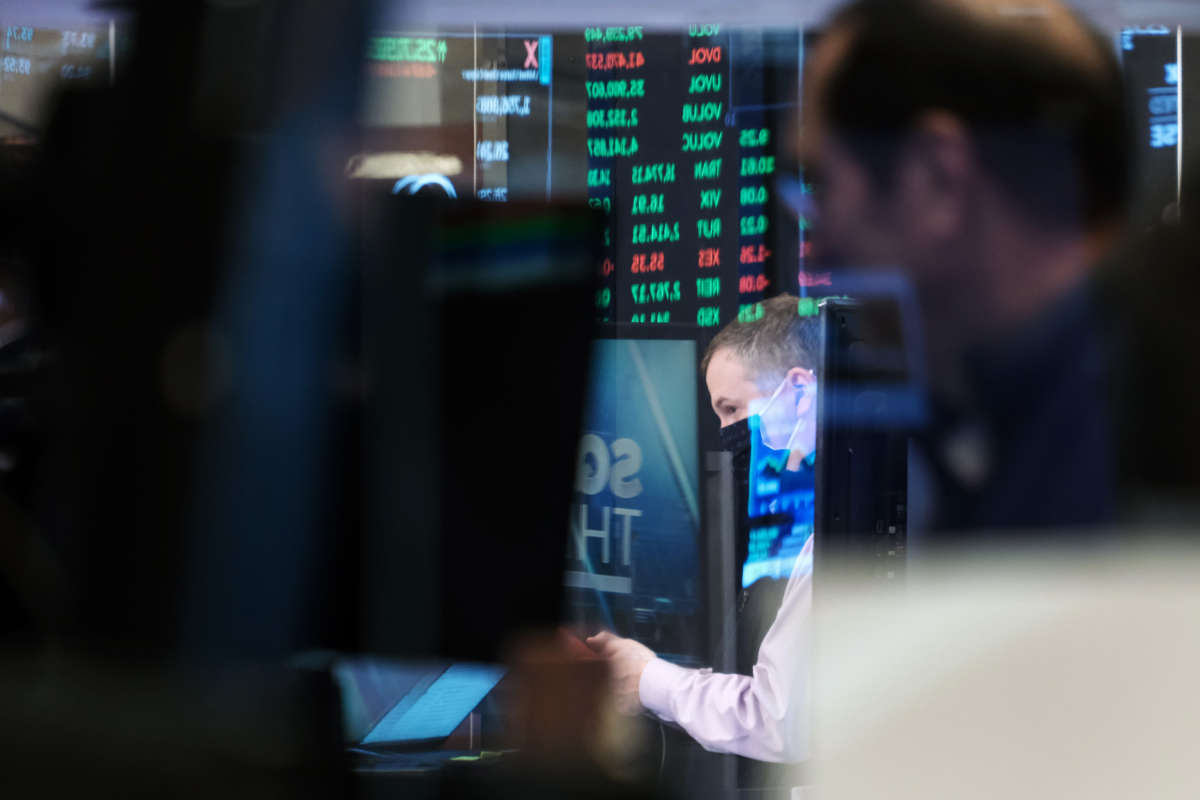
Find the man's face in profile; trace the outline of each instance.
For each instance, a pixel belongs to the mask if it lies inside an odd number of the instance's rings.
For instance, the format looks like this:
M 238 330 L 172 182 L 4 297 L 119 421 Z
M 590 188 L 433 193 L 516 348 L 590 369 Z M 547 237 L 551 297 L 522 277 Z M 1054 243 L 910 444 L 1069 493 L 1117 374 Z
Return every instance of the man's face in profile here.
M 713 411 L 717 416 L 722 428 L 745 419 L 749 416 L 751 402 L 763 397 L 763 393 L 750 377 L 742 361 L 728 348 L 721 348 L 713 354 L 706 372 L 705 379 L 709 393 Z
M 815 406 L 815 377 L 811 371 L 800 367 L 789 369 L 773 387 L 757 384 L 742 361 L 728 348 L 722 348 L 713 353 L 705 377 L 713 410 L 723 428 L 757 414 L 761 416 L 763 442 L 776 449 L 788 449 L 791 445 L 807 443 L 804 448 L 805 453 L 812 451 L 811 437 L 804 437 L 804 442 L 790 441 L 801 416 L 811 419 Z

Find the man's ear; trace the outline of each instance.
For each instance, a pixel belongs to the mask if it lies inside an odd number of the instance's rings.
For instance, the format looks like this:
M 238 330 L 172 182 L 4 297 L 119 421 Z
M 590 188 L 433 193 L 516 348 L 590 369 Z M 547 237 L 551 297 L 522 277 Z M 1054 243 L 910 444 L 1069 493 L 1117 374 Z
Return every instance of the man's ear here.
M 816 379 L 813 371 L 800 367 L 793 367 L 786 373 L 786 380 L 795 392 L 797 416 L 802 416 L 815 406 L 816 398 Z
M 952 240 L 964 232 L 970 200 L 972 183 L 976 170 L 975 153 L 970 135 L 964 124 L 952 114 L 942 111 L 930 111 L 921 115 L 914 124 L 903 148 L 896 173 L 896 199 L 905 223 L 906 235 L 920 247 L 930 247 Z

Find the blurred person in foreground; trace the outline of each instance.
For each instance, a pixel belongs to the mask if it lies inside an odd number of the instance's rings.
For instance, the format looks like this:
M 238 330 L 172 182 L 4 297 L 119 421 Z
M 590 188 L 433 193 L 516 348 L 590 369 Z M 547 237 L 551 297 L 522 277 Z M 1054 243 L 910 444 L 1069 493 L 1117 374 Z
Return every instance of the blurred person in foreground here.
M 807 61 L 798 156 L 815 188 L 814 257 L 828 266 L 899 267 L 913 284 L 920 305 L 931 386 L 932 424 L 920 437 L 919 457 L 910 467 L 910 531 L 939 531 L 933 541 L 947 541 L 949 533 L 993 529 L 1061 530 L 1107 522 L 1114 514 L 1115 465 L 1110 431 L 1108 347 L 1092 284 L 1092 271 L 1122 231 L 1128 183 L 1128 140 L 1120 73 L 1110 45 L 1055 2 L 1008 3 L 983 0 L 863 0 L 839 11 Z
M 730 323 L 711 340 L 701 364 L 714 414 L 719 419 L 722 447 L 733 456 L 739 563 L 747 560 L 749 484 L 761 475 L 781 488 L 778 501 L 786 504 L 789 494 L 809 497 L 792 510 L 793 556 L 784 572 L 786 579 L 762 577 L 743 590 L 739 604 L 738 649 L 738 674 L 720 674 L 708 669 L 686 669 L 662 660 L 641 643 L 604 632 L 588 638 L 587 644 L 610 661 L 619 705 L 629 712 L 648 711 L 661 720 L 677 724 L 706 749 L 772 762 L 793 762 L 805 759 L 808 745 L 808 688 L 809 629 L 812 601 L 812 493 L 816 422 L 816 369 L 815 324 L 798 315 L 798 297 L 781 295 L 762 302 L 762 316 L 752 321 Z M 762 437 L 752 452 L 752 436 Z

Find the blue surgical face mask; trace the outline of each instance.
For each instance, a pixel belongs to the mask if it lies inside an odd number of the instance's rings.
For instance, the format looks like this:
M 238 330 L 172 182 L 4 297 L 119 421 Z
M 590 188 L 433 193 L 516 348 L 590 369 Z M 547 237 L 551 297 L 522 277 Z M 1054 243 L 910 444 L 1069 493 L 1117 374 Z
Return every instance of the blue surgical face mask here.
M 750 416 L 750 429 L 757 432 L 758 443 L 764 448 L 764 457 L 771 457 L 778 454 L 783 454 L 785 462 L 787 455 L 791 450 L 797 437 L 803 428 L 806 421 L 803 416 L 799 416 L 782 450 L 773 447 L 769 444 L 764 430 L 763 419 L 769 409 L 789 383 L 786 376 L 772 394 L 763 407 L 756 413 Z M 796 391 L 799 397 L 805 390 L 805 386 L 798 386 Z

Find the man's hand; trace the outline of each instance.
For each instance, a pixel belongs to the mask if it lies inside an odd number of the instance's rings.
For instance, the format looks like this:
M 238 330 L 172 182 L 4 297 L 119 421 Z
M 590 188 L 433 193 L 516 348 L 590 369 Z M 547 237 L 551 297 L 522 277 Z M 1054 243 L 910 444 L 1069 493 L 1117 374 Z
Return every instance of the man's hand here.
M 651 650 L 640 643 L 633 640 L 616 636 L 610 632 L 605 631 L 585 639 L 586 643 L 592 650 L 606 659 L 609 663 L 611 669 L 618 708 L 625 713 L 636 714 L 642 710 L 639 693 L 640 679 L 645 666 L 656 656 Z

